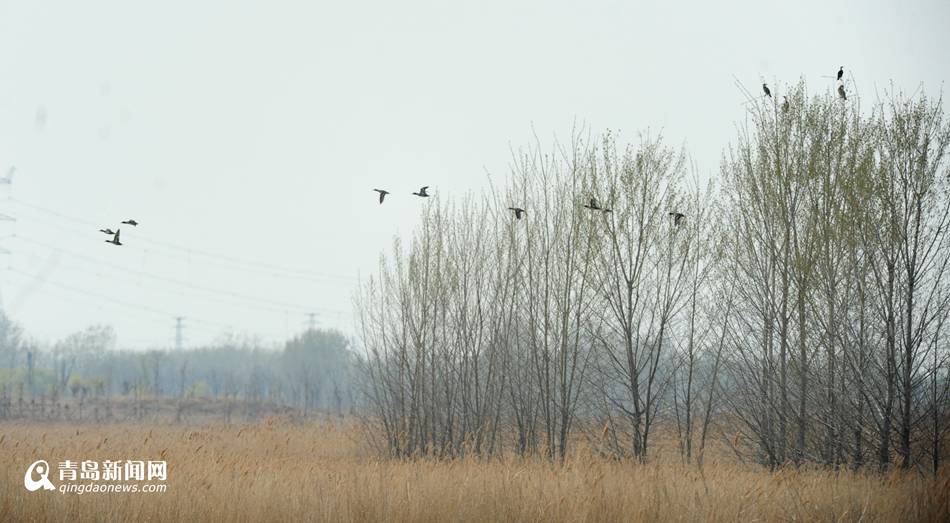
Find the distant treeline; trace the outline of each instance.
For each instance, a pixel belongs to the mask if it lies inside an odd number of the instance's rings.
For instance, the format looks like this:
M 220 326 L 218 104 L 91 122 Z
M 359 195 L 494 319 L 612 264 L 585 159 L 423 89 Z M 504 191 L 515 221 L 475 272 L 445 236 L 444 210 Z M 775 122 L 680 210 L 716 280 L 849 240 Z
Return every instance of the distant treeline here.
M 355 360 L 344 335 L 334 330 L 307 330 L 278 348 L 265 348 L 252 340 L 230 339 L 211 346 L 184 350 L 159 349 L 144 351 L 116 350 L 116 335 L 111 327 L 96 325 L 71 335 L 44 349 L 26 341 L 20 328 L 0 312 L 0 416 L 53 417 L 72 406 L 74 418 L 78 406 L 87 402 L 112 411 L 114 405 L 143 410 L 149 403 L 165 399 L 189 400 L 189 406 L 205 400 L 228 400 L 223 405 L 245 402 L 290 408 L 295 414 L 306 415 L 317 413 L 343 414 L 353 407 L 352 377 Z M 124 399 L 129 401 L 103 402 L 103 398 Z

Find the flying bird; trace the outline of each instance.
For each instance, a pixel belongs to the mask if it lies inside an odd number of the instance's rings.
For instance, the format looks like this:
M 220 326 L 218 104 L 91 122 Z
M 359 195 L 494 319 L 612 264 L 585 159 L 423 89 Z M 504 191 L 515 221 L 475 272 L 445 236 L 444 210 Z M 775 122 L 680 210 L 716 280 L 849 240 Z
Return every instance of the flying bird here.
M 120 235 L 120 230 L 116 230 L 118 231 L 115 231 L 114 236 L 112 240 L 105 240 L 105 242 L 113 244 L 119 246 L 123 244 L 119 241 Z
M 420 188 L 419 192 L 417 192 L 411 193 L 414 195 L 421 197 L 427 197 L 431 196 L 425 191 L 427 190 L 429 186 L 424 186 Z
M 608 212 L 612 212 L 612 209 L 604 208 L 599 206 L 595 197 L 591 197 L 589 204 L 582 206 L 591 210 L 602 211 L 606 213 Z
M 787 112 L 789 108 L 789 102 L 786 95 L 785 97 L 783 94 L 783 99 L 782 110 L 783 112 Z
M 99 231 L 108 235 L 113 235 L 116 233 L 109 228 L 105 228 L 107 229 L 100 229 Z
M 685 214 L 675 211 L 671 212 L 669 212 L 669 215 L 673 218 L 673 222 L 674 226 L 679 226 L 681 222 L 686 216 Z
M 772 95 L 770 89 L 768 88 L 766 83 L 764 83 L 762 84 L 763 90 L 764 92 L 767 97 L 772 97 Z
M 837 80 L 841 80 L 843 76 L 844 72 L 843 70 L 843 66 L 840 66 L 839 70 L 837 74 Z
M 128 220 L 120 222 L 123 224 L 127 224 L 133 226 L 137 226 L 138 224 L 138 222 L 137 221 L 133 219 L 130 219 Z
M 526 215 L 526 211 L 524 209 L 515 207 L 509 207 L 508 209 L 514 212 L 516 219 L 520 220 L 525 213 Z
M 845 89 L 843 84 L 841 84 L 840 86 L 839 84 L 837 91 L 840 98 L 844 100 L 847 100 Z
M 386 195 L 391 193 L 387 192 L 389 191 L 378 189 L 374 189 L 372 190 L 379 193 L 379 204 L 382 204 Z

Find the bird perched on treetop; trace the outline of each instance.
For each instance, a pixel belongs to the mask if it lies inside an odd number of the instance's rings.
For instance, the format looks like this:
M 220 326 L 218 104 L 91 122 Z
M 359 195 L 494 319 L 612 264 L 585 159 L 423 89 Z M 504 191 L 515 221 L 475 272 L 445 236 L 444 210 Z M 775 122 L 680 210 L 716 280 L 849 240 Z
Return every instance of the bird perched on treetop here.
M 764 83 L 762 84 L 763 90 L 766 96 L 771 98 L 772 97 L 770 89 L 768 88 L 766 83 Z
M 841 80 L 843 76 L 844 72 L 843 70 L 843 66 L 840 66 L 839 70 L 837 74 L 837 80 Z
M 786 95 L 785 97 L 783 94 L 783 99 L 782 110 L 783 112 L 787 112 L 789 108 L 789 102 Z
M 844 100 L 847 100 L 845 89 L 843 84 L 841 84 L 840 86 L 839 84 L 837 91 L 840 98 Z

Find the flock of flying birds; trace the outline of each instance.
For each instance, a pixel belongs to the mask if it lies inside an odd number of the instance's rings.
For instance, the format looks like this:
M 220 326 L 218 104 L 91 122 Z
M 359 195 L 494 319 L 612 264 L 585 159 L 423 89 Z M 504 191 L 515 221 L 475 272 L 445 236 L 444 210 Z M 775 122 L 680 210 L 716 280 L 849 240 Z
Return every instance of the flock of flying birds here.
M 837 89 L 838 96 L 843 100 L 847 100 L 847 96 L 844 85 L 843 77 L 844 73 L 843 66 L 840 67 L 836 77 Z M 762 87 L 766 97 L 772 98 L 771 92 L 766 83 L 762 83 Z M 786 96 L 783 95 L 783 101 L 782 108 L 783 112 L 788 110 L 789 106 L 789 102 Z
M 836 81 L 838 85 L 837 91 L 840 98 L 846 100 L 847 98 L 843 80 L 844 70 L 842 65 L 837 73 Z M 587 209 L 611 214 L 612 209 L 600 206 L 595 197 L 591 197 L 588 203 L 582 206 Z M 120 229 L 113 231 L 108 228 L 99 231 L 114 237 L 110 240 L 104 241 L 116 245 L 123 245 L 120 241 Z M 682 212 L 672 211 L 668 213 L 672 218 L 674 226 L 679 226 L 686 217 Z M 507 207 L 513 212 L 516 219 L 521 220 L 527 213 L 526 209 L 519 207 Z M 431 195 L 427 192 L 429 186 L 422 186 L 418 191 L 411 194 L 425 199 Z M 391 194 L 389 191 L 377 188 L 372 190 L 379 194 L 378 199 L 379 204 L 383 203 L 387 195 Z M 786 112 L 790 105 L 787 96 L 783 96 L 782 110 Z M 761 84 L 766 97 L 772 98 L 772 94 L 766 83 Z M 138 222 L 132 218 L 120 223 L 137 227 Z
M 103 229 L 98 230 L 105 234 L 113 236 L 112 240 L 105 240 L 106 243 L 110 243 L 117 246 L 121 246 L 122 244 L 120 241 L 120 228 L 114 231 L 110 228 Z M 137 221 L 133 219 L 127 219 L 129 220 L 122 221 L 121 224 L 126 224 L 134 227 L 138 225 Z
M 844 70 L 842 65 L 837 73 L 836 81 L 838 85 L 837 92 L 841 99 L 846 100 L 847 98 L 843 80 Z M 595 197 L 591 197 L 588 203 L 582 206 L 587 209 L 611 214 L 612 209 L 600 206 Z M 103 233 L 114 237 L 110 240 L 104 241 L 118 246 L 123 244 L 120 241 L 120 229 L 113 231 L 109 228 L 99 230 Z M 686 217 L 682 212 L 672 211 L 667 214 L 672 218 L 674 226 L 679 226 Z M 513 212 L 516 219 L 521 220 L 527 213 L 526 209 L 519 207 L 507 207 Z M 372 190 L 379 194 L 378 200 L 381 205 L 384 201 L 386 196 L 392 193 L 386 190 L 377 188 Z M 427 191 L 430 186 L 423 186 L 417 192 L 411 193 L 417 197 L 426 198 L 430 196 Z M 766 97 L 772 98 L 772 94 L 766 83 L 761 84 Z M 790 105 L 787 97 L 783 96 L 782 110 L 786 112 Z M 137 227 L 138 223 L 134 218 L 120 222 L 129 225 Z
M 422 186 L 418 192 L 411 193 L 414 195 L 420 197 L 427 197 L 431 196 L 427 192 L 428 186 Z M 384 200 L 386 195 L 391 194 L 390 192 L 385 190 L 379 189 L 373 189 L 374 191 L 379 193 L 379 204 L 382 204 Z
M 600 205 L 595 197 L 591 197 L 588 203 L 582 206 L 587 209 L 607 213 L 613 213 L 612 209 Z M 672 217 L 674 226 L 679 226 L 686 215 L 677 211 L 667 213 Z M 508 207 L 514 214 L 515 218 L 519 220 L 528 213 L 526 210 L 520 207 Z M 372 190 L 379 193 L 379 204 L 383 204 L 386 195 L 391 194 L 389 191 L 377 188 Z M 425 198 L 431 196 L 427 192 L 428 186 L 423 186 L 419 191 L 412 194 L 416 196 Z
M 843 81 L 844 69 L 841 65 L 836 78 L 838 96 L 845 101 L 847 97 Z M 120 247 L 120 229 L 113 231 L 109 228 L 100 229 L 100 232 L 112 236 L 112 239 L 104 241 Z M 595 197 L 591 197 L 588 203 L 582 206 L 590 210 L 611 213 L 612 209 L 600 206 Z M 672 218 L 674 226 L 679 226 L 686 217 L 686 215 L 677 211 L 672 211 L 668 213 Z M 521 220 L 527 213 L 526 209 L 519 207 L 507 207 L 513 212 L 516 219 Z M 381 189 L 372 189 L 379 194 L 378 200 L 380 205 L 384 202 L 385 198 L 391 192 Z M 423 198 L 429 197 L 427 190 L 430 186 L 423 186 L 416 192 L 411 194 Z M 772 94 L 766 83 L 761 84 L 766 97 L 772 98 Z M 783 96 L 782 110 L 787 111 L 789 107 L 789 102 L 786 96 Z M 134 227 L 138 225 L 137 221 L 132 219 L 120 222 Z
M 844 72 L 843 66 L 840 66 L 836 79 L 838 96 L 843 100 L 847 99 L 843 78 Z M 609 213 L 613 210 L 599 205 L 595 197 L 591 197 L 589 202 L 582 207 L 594 211 Z M 686 217 L 686 215 L 677 211 L 672 211 L 667 214 L 672 218 L 674 226 L 679 226 Z M 508 207 L 514 214 L 515 218 L 519 220 L 527 214 L 526 209 L 519 207 Z M 379 194 L 378 200 L 381 205 L 384 201 L 386 196 L 391 193 L 386 190 L 377 188 L 372 190 Z M 430 196 L 427 191 L 430 186 L 423 186 L 416 192 L 412 193 L 413 195 L 424 198 Z M 783 96 L 782 111 L 787 111 L 789 107 L 789 101 L 787 96 Z M 772 94 L 766 83 L 763 83 L 762 86 L 765 96 L 771 98 Z M 118 242 L 118 232 L 117 230 L 114 244 Z

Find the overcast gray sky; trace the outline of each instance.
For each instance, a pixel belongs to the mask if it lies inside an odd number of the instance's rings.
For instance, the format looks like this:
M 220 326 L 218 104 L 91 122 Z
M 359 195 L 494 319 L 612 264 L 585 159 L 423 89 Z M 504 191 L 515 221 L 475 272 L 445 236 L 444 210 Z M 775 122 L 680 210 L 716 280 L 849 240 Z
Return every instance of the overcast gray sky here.
M 36 339 L 49 342 L 93 323 L 112 323 L 122 346 L 139 348 L 173 343 L 175 316 L 184 316 L 186 346 L 201 345 L 229 332 L 255 334 L 272 343 L 302 330 L 312 310 L 318 325 L 352 331 L 351 296 L 358 277 L 370 274 L 395 235 L 411 232 L 421 202 L 408 194 L 425 184 L 444 197 L 483 190 L 487 177 L 505 177 L 511 149 L 530 143 L 533 128 L 542 139 L 568 136 L 575 119 L 595 130 L 619 129 L 623 139 L 648 128 L 687 148 L 702 175 L 713 173 L 744 109 L 733 76 L 755 91 L 764 77 L 772 84 L 806 78 L 813 92 L 831 91 L 837 66 L 844 65 L 860 96 L 871 100 L 891 82 L 910 93 L 923 82 L 928 93 L 938 94 L 950 75 L 949 1 L 657 2 L 469 2 L 161 1 L 0 1 L 0 174 L 16 166 L 12 185 L 0 188 L 0 212 L 17 220 L 0 223 L 0 245 L 11 252 L 0 256 L 0 295 L 4 309 Z M 138 227 L 121 226 L 123 247 L 108 245 L 98 227 L 116 227 L 127 217 L 142 222 Z M 394 192 L 384 206 L 376 205 L 374 186 Z

